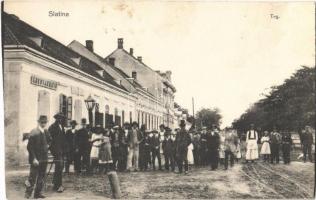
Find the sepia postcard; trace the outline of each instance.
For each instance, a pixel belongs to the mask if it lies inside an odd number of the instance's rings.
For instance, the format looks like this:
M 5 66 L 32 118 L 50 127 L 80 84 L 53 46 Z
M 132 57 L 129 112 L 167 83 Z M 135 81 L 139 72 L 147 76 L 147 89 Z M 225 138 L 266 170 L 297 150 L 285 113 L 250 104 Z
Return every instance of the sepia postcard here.
M 3 137 L 1 147 L 3 157 L 0 169 L 2 174 L 1 198 L 10 200 L 33 199 L 68 200 L 77 199 L 276 199 L 315 199 L 315 119 L 316 106 L 315 91 L 315 2 L 255 1 L 250 2 L 193 0 L 94 0 L 90 1 L 76 0 L 8 0 L 3 2 L 1 11 L 2 81 L 3 100 L 0 105 Z

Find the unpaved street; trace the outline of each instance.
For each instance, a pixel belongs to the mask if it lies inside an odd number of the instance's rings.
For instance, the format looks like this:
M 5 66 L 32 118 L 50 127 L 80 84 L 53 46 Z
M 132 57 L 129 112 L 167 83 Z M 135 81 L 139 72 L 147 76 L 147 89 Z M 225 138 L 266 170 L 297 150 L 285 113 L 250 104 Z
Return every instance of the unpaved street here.
M 194 198 L 269 198 L 312 198 L 314 190 L 314 164 L 310 163 L 292 162 L 291 165 L 273 165 L 261 162 L 253 164 L 237 164 L 233 168 L 226 171 L 221 168 L 216 171 L 211 171 L 207 168 L 192 169 L 188 175 L 180 175 L 172 173 L 162 172 L 143 172 L 119 173 L 123 198 L 173 199 Z M 69 175 L 64 177 L 65 192 L 61 194 L 56 194 L 51 191 L 51 176 L 48 177 L 46 193 L 47 199 L 98 199 L 111 198 L 111 193 L 109 184 L 106 175 L 84 176 L 77 177 L 73 175 Z M 7 174 L 7 195 L 9 199 L 23 199 L 24 188 L 23 183 L 27 176 L 25 172 L 16 173 L 12 172 Z

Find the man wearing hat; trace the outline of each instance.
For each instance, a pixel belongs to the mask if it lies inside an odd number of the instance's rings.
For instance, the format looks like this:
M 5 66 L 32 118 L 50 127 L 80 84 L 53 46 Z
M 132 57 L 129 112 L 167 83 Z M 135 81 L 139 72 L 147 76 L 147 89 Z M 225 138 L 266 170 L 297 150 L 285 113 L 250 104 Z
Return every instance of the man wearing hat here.
M 153 170 L 156 170 L 155 161 L 157 157 L 158 162 L 159 170 L 162 170 L 161 163 L 160 146 L 160 142 L 159 135 L 158 131 L 154 130 L 153 132 L 152 130 L 153 136 L 151 139 L 151 143 L 150 141 L 151 146 L 152 158 L 152 162 Z
M 81 127 L 77 132 L 75 136 L 76 161 L 75 162 L 75 169 L 77 173 L 81 173 L 81 170 L 84 169 L 87 171 L 90 167 L 90 146 L 91 146 L 89 142 L 90 137 L 88 128 L 87 127 L 87 123 L 85 118 L 84 117 L 81 121 Z
M 167 129 L 165 133 L 165 137 L 162 146 L 163 150 L 165 159 L 165 168 L 168 172 L 169 170 L 169 164 L 173 172 L 175 168 L 175 162 L 173 150 L 174 148 L 174 142 L 171 138 L 171 129 Z
M 70 163 L 71 165 L 74 161 L 75 153 L 75 141 L 76 129 L 77 122 L 74 120 L 70 121 L 71 129 L 67 130 L 66 133 L 66 138 L 68 149 L 68 151 L 66 155 L 66 161 L 65 172 L 69 174 Z
M 130 128 L 130 124 L 126 122 L 123 126 L 123 130 L 120 131 L 119 138 L 119 158 L 118 167 L 119 171 L 125 171 L 127 168 L 127 164 L 128 146 L 128 135 L 129 135 L 131 130 Z
M 41 115 L 38 120 L 38 127 L 34 129 L 30 133 L 29 138 L 27 146 L 27 149 L 29 153 L 30 173 L 29 174 L 28 183 L 25 194 L 25 198 L 30 198 L 35 184 L 34 198 L 45 198 L 45 196 L 41 194 L 44 183 L 44 178 L 46 173 L 48 156 L 48 147 L 51 141 L 50 133 L 45 129 L 47 122 L 47 116 Z
M 142 139 L 141 134 L 138 128 L 138 124 L 137 122 L 133 122 L 132 125 L 132 129 L 129 133 L 127 138 L 128 144 L 128 149 L 129 147 L 128 153 L 127 170 L 130 171 L 132 167 L 132 161 L 134 161 L 134 170 L 136 171 L 140 170 L 138 168 L 139 160 L 138 162 L 139 154 L 139 145 Z
M 249 161 L 253 162 L 257 159 L 259 158 L 258 151 L 258 146 L 257 142 L 258 138 L 258 133 L 255 129 L 254 123 L 250 125 L 250 129 L 251 130 L 247 131 L 246 140 L 247 149 L 246 154 L 246 162 L 248 163 Z M 276 133 L 278 134 L 274 136 L 278 136 L 274 139 L 277 139 L 277 143 L 279 143 L 280 139 L 279 138 L 279 133 Z M 270 136 L 273 137 L 272 135 Z M 271 137 L 270 139 L 271 142 Z M 271 151 L 272 153 L 272 148 Z
M 63 186 L 62 185 L 62 177 L 63 165 L 64 161 L 63 157 L 67 152 L 67 144 L 64 127 L 65 119 L 66 119 L 64 115 L 61 113 L 59 113 L 54 115 L 55 121 L 49 128 L 48 130 L 51 135 L 52 139 L 51 147 L 50 149 L 52 154 L 54 158 L 55 169 L 54 171 L 53 182 L 54 186 L 53 189 L 58 192 L 63 192 L 64 190 Z
M 113 127 L 113 131 L 110 132 L 111 148 L 113 162 L 113 166 L 115 170 L 117 169 L 118 165 L 120 151 L 119 146 L 119 136 L 121 128 L 119 125 L 117 125 Z
M 199 152 L 201 160 L 200 159 L 201 163 L 202 166 L 206 166 L 207 165 L 209 160 L 208 156 L 207 139 L 207 131 L 208 133 L 207 127 L 203 126 L 205 127 L 202 127 L 200 139 L 200 150 Z
M 186 125 L 184 120 L 181 120 L 180 125 L 180 129 L 177 134 L 176 139 L 176 154 L 179 171 L 179 173 L 182 173 L 183 171 L 183 162 L 184 164 L 185 172 L 187 175 L 188 171 L 188 158 L 187 160 L 188 147 L 191 142 L 191 140 L 190 136 L 185 128 Z
M 276 126 L 274 126 L 270 136 L 270 142 L 271 154 L 270 163 L 274 163 L 274 160 L 278 165 L 279 161 L 279 154 L 280 148 L 282 137 L 280 133 L 277 130 Z M 254 126 L 252 123 L 251 126 Z
M 313 134 L 310 126 L 305 126 L 304 132 L 303 130 L 302 133 L 301 142 L 303 149 L 303 153 L 304 157 L 303 158 L 305 163 L 307 159 L 307 155 L 310 162 L 314 161 L 313 160 L 312 157 L 312 147 L 314 143 Z
M 217 169 L 218 166 L 219 152 L 220 138 L 217 127 L 214 123 L 212 126 L 212 130 L 207 134 L 207 141 L 208 155 L 210 158 L 211 170 L 213 170 Z

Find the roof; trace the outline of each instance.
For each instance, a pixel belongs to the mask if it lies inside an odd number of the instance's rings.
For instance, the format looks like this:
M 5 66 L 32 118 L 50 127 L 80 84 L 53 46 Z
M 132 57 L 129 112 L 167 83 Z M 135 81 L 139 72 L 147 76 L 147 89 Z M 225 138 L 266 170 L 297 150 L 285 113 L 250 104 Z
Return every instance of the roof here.
M 98 62 L 96 63 L 101 63 L 106 66 L 104 67 L 110 68 L 120 75 L 122 78 L 127 79 L 132 78 L 125 73 L 125 72 L 118 68 L 114 66 L 109 63 L 99 55 L 94 52 L 87 49 L 86 46 L 79 42 L 75 40 L 74 40 L 67 46 L 74 51 L 75 51 L 81 55 L 82 55 L 88 58 L 93 61 Z M 138 80 L 134 80 L 133 82 L 129 82 L 135 87 L 143 89 L 143 87 L 136 81 Z M 149 94 L 151 95 L 150 92 Z
M 158 75 L 163 78 L 164 78 L 160 72 L 161 71 L 156 71 L 154 70 L 143 62 L 144 61 L 140 61 L 123 48 L 118 48 L 114 50 L 114 51 L 104 58 L 105 61 L 114 55 L 118 52 L 122 53 L 132 59 L 134 63 L 138 64 L 139 65 L 143 66 L 148 69 L 153 73 Z M 166 86 L 171 88 L 174 91 L 172 92 L 176 92 L 176 89 L 170 81 L 163 81 L 163 82 Z
M 3 11 L 2 17 L 3 29 L 4 36 L 3 37 L 3 45 L 25 45 L 40 52 L 50 56 L 66 64 L 76 68 L 84 72 L 110 84 L 118 88 L 122 89 L 126 91 L 126 89 L 117 83 L 115 81 L 113 77 L 109 75 L 105 70 L 102 77 L 96 70 L 100 70 L 102 69 L 99 65 L 87 58 L 81 55 L 37 29 L 28 24 L 20 19 L 14 15 L 11 15 Z

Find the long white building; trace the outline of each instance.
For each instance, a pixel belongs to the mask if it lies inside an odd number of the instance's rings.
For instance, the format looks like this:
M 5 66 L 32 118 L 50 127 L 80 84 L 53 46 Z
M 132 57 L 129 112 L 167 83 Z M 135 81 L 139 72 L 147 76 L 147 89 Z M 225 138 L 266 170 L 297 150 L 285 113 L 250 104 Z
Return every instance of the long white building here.
M 148 130 L 157 129 L 161 123 L 174 129 L 176 125 L 173 107 L 173 102 L 175 89 L 171 82 L 171 72 L 164 73 L 153 70 L 124 50 L 122 38 L 118 40 L 118 49 L 105 58 L 96 54 L 93 50 L 93 41 L 87 40 L 85 45 L 75 41 L 66 46 L 55 40 L 39 30 L 24 22 L 15 16 L 4 13 L 3 17 L 4 81 L 5 144 L 6 154 L 6 166 L 27 164 L 27 156 L 26 145 L 22 141 L 23 133 L 28 132 L 37 125 L 36 121 L 40 115 L 48 115 L 49 125 L 54 121 L 53 116 L 58 112 L 63 112 L 67 117 L 68 121 L 75 120 L 79 122 L 83 118 L 88 119 L 88 112 L 84 101 L 90 96 L 95 100 L 96 105 L 93 111 L 93 121 L 100 123 L 105 127 L 111 122 L 121 125 L 125 122 L 138 121 L 140 125 L 145 123 Z M 143 75 L 144 68 L 148 71 L 150 76 Z M 124 61 L 121 57 L 127 56 L 128 60 Z M 126 69 L 132 67 L 132 71 Z M 151 80 L 151 76 L 156 77 Z

